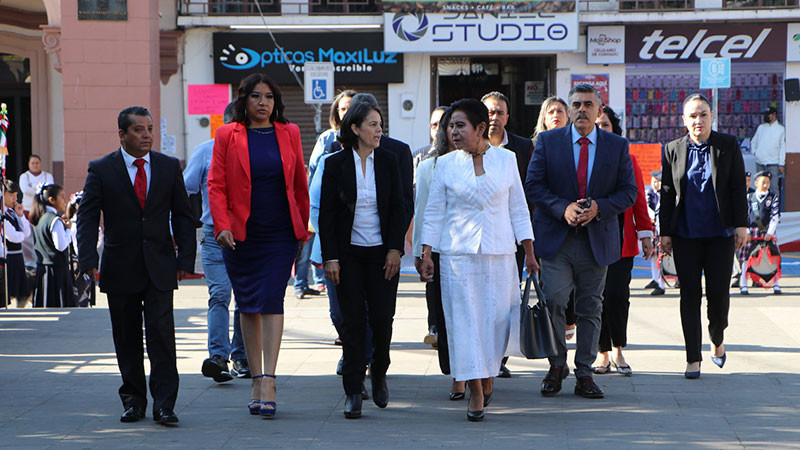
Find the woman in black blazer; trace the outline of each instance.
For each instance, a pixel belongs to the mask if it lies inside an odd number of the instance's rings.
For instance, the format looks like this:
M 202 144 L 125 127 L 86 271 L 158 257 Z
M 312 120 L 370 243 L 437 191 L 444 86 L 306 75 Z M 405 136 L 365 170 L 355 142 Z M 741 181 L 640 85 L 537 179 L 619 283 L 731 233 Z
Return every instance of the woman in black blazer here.
M 712 361 L 721 368 L 725 364 L 724 330 L 727 326 L 730 301 L 728 284 L 731 272 L 734 249 L 742 248 L 746 239 L 747 212 L 744 164 L 737 140 L 734 136 L 713 132 L 711 128 L 713 113 L 709 100 L 701 94 L 691 94 L 684 102 L 683 119 L 689 135 L 667 144 L 662 155 L 662 178 L 660 219 L 662 235 L 661 244 L 664 253 L 673 254 L 680 286 L 680 311 L 687 356 L 686 378 L 695 379 L 700 377 L 701 345 L 702 332 L 700 315 L 702 293 L 701 276 L 705 276 L 710 338 L 712 342 Z
M 346 418 L 359 418 L 361 414 L 361 393 L 367 364 L 369 363 L 373 400 L 378 407 L 385 408 L 388 402 L 388 390 L 385 377 L 389 364 L 389 349 L 399 276 L 400 262 L 406 228 L 401 179 L 397 157 L 389 151 L 378 148 L 382 133 L 382 122 L 380 110 L 368 104 L 353 102 L 343 119 L 339 139 L 344 149 L 326 160 L 322 181 L 319 220 L 319 233 L 326 276 L 335 284 L 342 315 L 343 366 L 342 371 L 346 399 L 344 413 Z M 373 357 L 371 361 L 366 361 L 364 356 L 366 325 L 368 319 L 372 332 Z

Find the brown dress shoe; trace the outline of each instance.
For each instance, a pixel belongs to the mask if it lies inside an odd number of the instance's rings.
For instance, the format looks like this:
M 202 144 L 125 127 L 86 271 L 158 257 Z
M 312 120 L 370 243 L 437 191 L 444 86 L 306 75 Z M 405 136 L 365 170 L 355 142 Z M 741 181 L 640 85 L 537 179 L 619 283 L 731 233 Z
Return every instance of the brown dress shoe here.
M 567 365 L 561 366 L 551 366 L 547 374 L 542 383 L 540 391 L 543 396 L 548 397 L 554 396 L 561 390 L 562 382 L 569 374 L 569 369 Z
M 575 386 L 574 393 L 585 398 L 597 399 L 604 398 L 604 393 L 600 387 L 596 385 L 591 376 L 587 375 L 588 376 L 578 377 Z

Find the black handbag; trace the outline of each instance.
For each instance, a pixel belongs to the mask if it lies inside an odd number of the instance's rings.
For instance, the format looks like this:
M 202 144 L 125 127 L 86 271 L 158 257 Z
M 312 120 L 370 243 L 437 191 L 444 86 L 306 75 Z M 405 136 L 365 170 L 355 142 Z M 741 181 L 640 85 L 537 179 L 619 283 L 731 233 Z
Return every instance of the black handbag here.
M 520 352 L 528 359 L 538 359 L 556 356 L 557 352 L 556 342 L 549 310 L 548 310 L 545 297 L 535 276 L 529 276 L 527 279 L 521 305 L 520 321 Z M 533 306 L 529 304 L 532 283 L 538 300 Z

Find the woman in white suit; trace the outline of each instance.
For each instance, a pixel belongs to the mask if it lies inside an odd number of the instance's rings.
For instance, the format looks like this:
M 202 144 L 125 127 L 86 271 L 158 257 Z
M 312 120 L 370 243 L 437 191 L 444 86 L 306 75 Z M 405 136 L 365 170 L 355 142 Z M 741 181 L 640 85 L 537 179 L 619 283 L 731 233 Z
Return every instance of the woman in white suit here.
M 438 158 L 426 208 L 422 234 L 422 273 L 425 280 L 433 277 L 434 266 L 431 256 L 432 247 L 438 249 L 440 256 L 440 275 L 443 307 L 448 334 L 451 373 L 457 381 L 468 381 L 470 396 L 467 417 L 471 422 L 483 420 L 485 407 L 490 403 L 493 390 L 493 379 L 507 348 L 519 347 L 518 334 L 510 331 L 519 319 L 519 281 L 515 258 L 516 242 L 525 247 L 527 273 L 538 271 L 533 249 L 533 231 L 514 152 L 489 145 L 488 139 L 489 112 L 482 103 L 473 99 L 463 99 L 451 104 L 452 114 L 449 127 L 456 150 Z

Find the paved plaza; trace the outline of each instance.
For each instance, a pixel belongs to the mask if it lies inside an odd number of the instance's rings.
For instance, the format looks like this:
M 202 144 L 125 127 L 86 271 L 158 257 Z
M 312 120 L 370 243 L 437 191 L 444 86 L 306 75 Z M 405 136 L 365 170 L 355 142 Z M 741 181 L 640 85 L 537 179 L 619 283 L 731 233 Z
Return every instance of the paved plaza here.
M 734 293 L 726 342 L 728 361 L 723 370 L 710 363 L 708 344 L 704 346 L 703 376 L 698 380 L 683 379 L 684 358 L 676 289 L 654 298 L 642 288 L 647 280 L 634 278 L 627 358 L 635 373 L 630 379 L 613 373 L 595 378 L 606 393 L 606 400 L 588 400 L 573 395 L 574 377 L 566 378 L 561 394 L 545 399 L 537 392 L 548 363 L 511 358 L 512 379 L 496 379 L 494 399 L 482 424 L 466 421 L 467 401 L 449 402 L 450 379 L 440 374 L 434 351 L 421 343 L 427 326 L 423 285 L 410 276 L 404 276 L 400 286 L 389 373 L 390 404 L 384 411 L 365 401 L 362 420 L 345 420 L 342 413 L 344 397 L 340 378 L 333 373 L 342 348 L 334 345 L 335 332 L 329 320 L 326 296 L 297 301 L 287 288 L 285 333 L 278 366 L 278 417 L 271 421 L 248 415 L 249 379 L 217 384 L 199 374 L 202 361 L 206 356 L 206 289 L 201 279 L 182 284 L 176 295 L 175 317 L 181 387 L 175 411 L 181 420 L 177 427 L 166 428 L 153 422 L 149 404 L 146 420 L 129 425 L 118 422 L 122 408 L 116 393 L 120 383 L 104 295 L 93 309 L 0 311 L 0 448 L 136 448 L 417 449 L 440 448 L 479 449 L 579 448 L 737 448 L 800 448 L 800 276 L 783 278 L 784 296 L 775 296 L 756 288 L 748 298 Z

